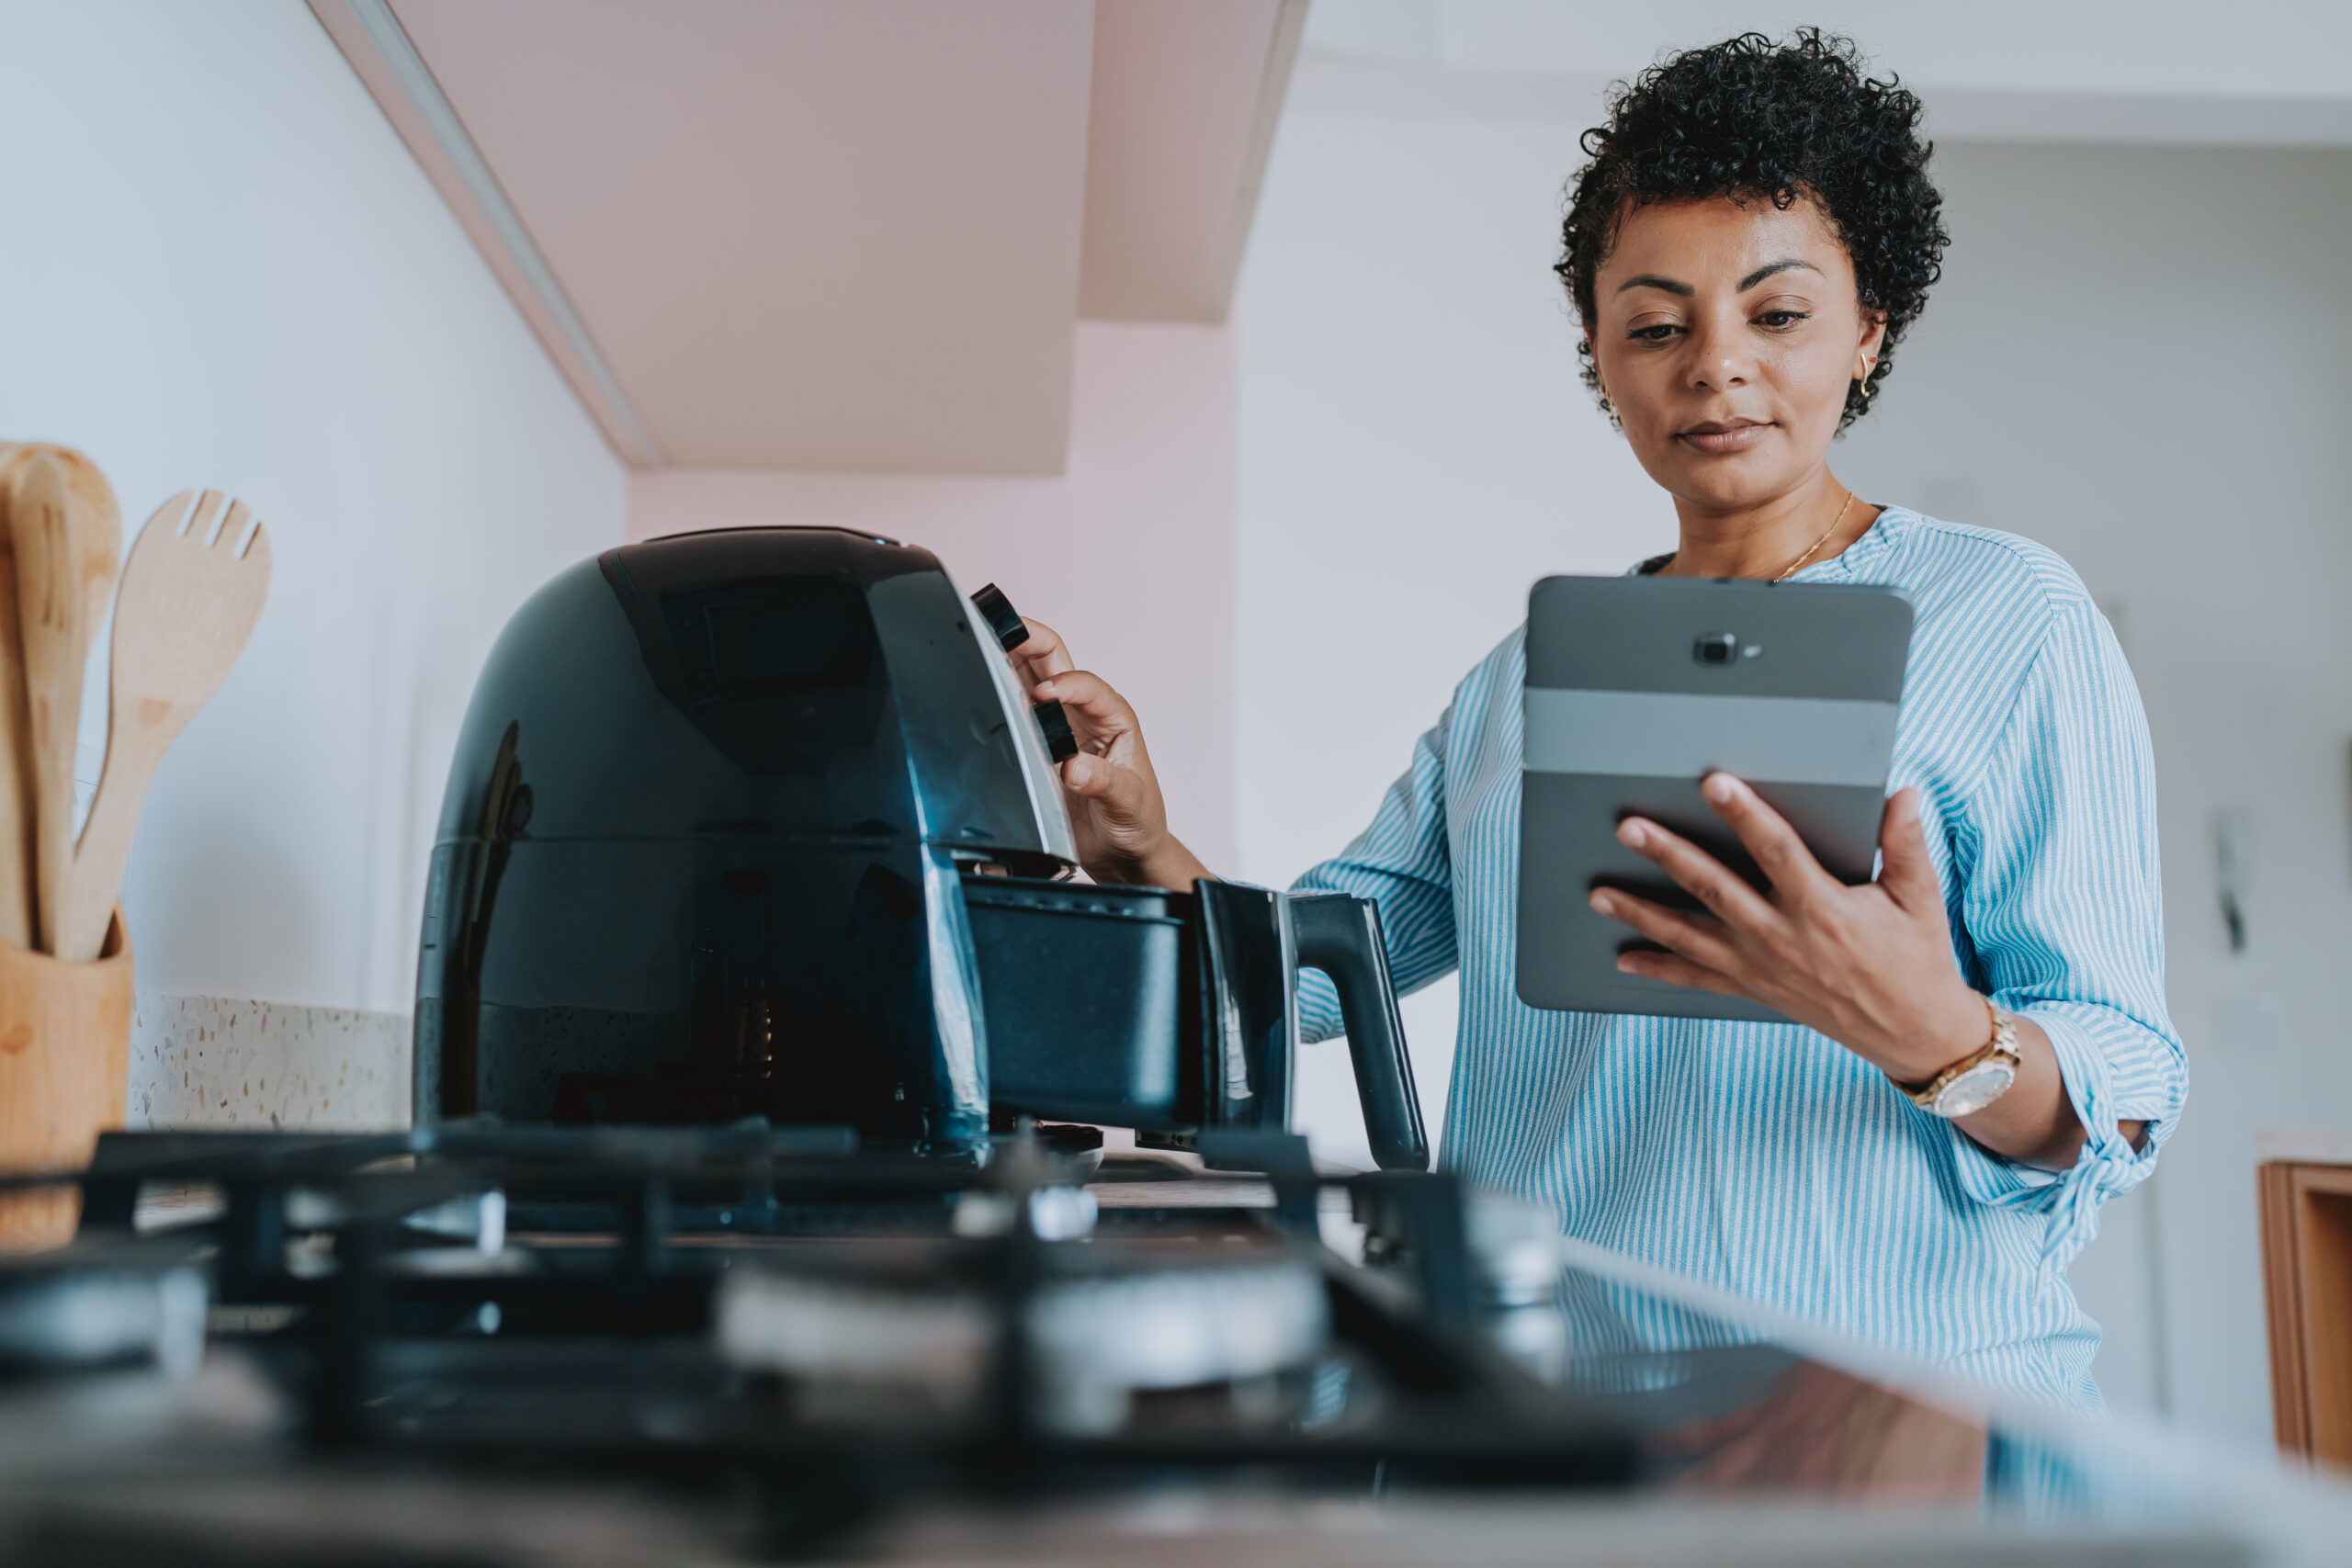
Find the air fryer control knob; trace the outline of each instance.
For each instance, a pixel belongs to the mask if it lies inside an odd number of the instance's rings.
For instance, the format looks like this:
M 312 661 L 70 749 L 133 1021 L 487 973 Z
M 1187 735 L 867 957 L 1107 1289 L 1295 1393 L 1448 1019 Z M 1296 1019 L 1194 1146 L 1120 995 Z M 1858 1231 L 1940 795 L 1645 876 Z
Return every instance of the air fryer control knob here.
M 1057 764 L 1078 753 L 1079 747 L 1062 705 L 1057 701 L 1048 701 L 1033 705 L 1033 713 L 1042 732 L 1050 756 Z
M 1030 634 L 1022 618 L 1001 590 L 990 582 L 969 595 L 972 603 L 1008 653 L 1026 641 Z M 1053 761 L 1057 764 L 1077 753 L 1079 748 L 1066 713 L 1058 700 L 1033 704 L 1033 712 Z
M 1010 651 L 1028 640 L 1029 633 L 1023 620 L 1003 593 L 991 582 L 970 594 L 971 601 L 1006 651 Z

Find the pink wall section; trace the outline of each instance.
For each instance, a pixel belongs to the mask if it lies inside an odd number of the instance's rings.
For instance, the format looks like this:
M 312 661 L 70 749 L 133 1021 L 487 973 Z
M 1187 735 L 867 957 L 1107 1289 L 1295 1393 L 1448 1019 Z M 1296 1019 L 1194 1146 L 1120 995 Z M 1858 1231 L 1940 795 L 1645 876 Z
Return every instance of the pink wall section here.
M 1234 864 L 1237 412 L 1234 343 L 1227 328 L 1081 322 L 1078 328 L 1068 470 L 1051 478 L 656 471 L 633 476 L 629 527 L 632 539 L 718 525 L 840 524 L 930 547 L 967 591 L 995 581 L 1022 611 L 1060 630 L 1080 661 L 1126 694 L 1139 713 L 1176 829 L 1213 867 Z

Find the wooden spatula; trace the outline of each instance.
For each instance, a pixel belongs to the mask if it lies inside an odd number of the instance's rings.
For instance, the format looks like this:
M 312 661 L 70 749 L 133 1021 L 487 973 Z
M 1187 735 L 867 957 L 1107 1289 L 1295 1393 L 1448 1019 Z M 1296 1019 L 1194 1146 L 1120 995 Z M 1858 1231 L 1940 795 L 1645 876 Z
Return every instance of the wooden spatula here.
M 73 506 L 63 467 L 48 454 L 36 454 L 17 473 L 11 489 L 9 513 L 27 707 L 37 942 L 43 952 L 58 953 L 73 853 L 73 761 L 87 644 L 75 556 Z
M 24 683 L 13 535 L 8 501 L 18 475 L 38 457 L 46 456 L 64 467 L 83 602 L 84 664 L 88 633 L 103 620 L 120 561 L 119 512 L 113 492 L 97 467 L 78 452 L 53 445 L 0 444 L 0 942 L 23 948 L 34 945 L 37 926 L 34 911 L 35 810 L 28 705 Z
M 147 789 L 168 746 L 224 680 L 249 638 L 267 595 L 271 552 L 266 531 L 256 524 L 246 539 L 250 511 L 243 502 L 232 502 L 221 520 L 222 494 L 206 491 L 190 513 L 187 491 L 165 502 L 144 525 L 129 556 L 115 609 L 107 754 L 92 808 L 74 854 L 59 956 L 77 962 L 96 957 L 104 938 Z
M 16 948 L 31 948 L 34 941 L 32 806 L 20 640 L 17 634 L 14 557 L 8 512 L 21 446 L 0 447 L 0 942 Z

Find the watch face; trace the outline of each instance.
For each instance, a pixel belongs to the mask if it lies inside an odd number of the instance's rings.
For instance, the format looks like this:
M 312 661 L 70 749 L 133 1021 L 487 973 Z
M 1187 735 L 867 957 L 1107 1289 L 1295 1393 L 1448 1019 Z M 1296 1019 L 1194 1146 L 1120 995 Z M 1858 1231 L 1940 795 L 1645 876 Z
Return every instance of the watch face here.
M 2015 1082 L 2016 1068 L 2007 1062 L 1995 1060 L 1983 1063 L 1951 1081 L 1938 1096 L 1932 1111 L 1937 1115 L 1950 1120 L 1967 1116 L 1990 1105 Z

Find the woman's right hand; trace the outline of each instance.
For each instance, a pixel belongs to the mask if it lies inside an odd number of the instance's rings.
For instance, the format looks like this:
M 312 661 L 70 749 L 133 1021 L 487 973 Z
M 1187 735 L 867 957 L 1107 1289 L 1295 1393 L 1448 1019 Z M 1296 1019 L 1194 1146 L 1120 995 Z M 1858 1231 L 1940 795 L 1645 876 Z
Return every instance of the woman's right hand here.
M 1098 882 L 1155 886 L 1188 891 L 1194 880 L 1212 874 L 1169 832 L 1164 800 L 1133 707 L 1101 677 L 1076 668 L 1061 637 L 1047 625 L 1023 617 L 1030 637 L 1011 652 L 1035 702 L 1061 702 L 1080 750 L 1060 765 L 1061 780 L 1081 866 Z

